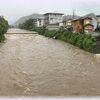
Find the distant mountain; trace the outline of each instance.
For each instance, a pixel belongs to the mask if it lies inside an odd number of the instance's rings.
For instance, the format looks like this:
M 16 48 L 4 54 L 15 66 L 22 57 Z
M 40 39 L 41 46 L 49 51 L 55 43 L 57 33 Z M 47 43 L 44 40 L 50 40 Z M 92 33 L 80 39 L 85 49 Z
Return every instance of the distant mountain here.
M 41 14 L 33 13 L 35 14 L 30 14 L 32 15 L 22 17 L 13 24 L 14 26 L 18 26 L 20 24 L 24 23 L 26 20 L 36 18 L 43 18 L 43 15 Z

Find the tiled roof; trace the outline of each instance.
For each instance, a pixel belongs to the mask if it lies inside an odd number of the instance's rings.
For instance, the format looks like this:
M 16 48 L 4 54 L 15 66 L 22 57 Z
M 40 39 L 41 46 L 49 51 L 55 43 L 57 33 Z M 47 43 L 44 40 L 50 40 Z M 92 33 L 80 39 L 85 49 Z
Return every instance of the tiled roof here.
M 91 14 L 88 14 L 79 18 L 75 19 L 72 20 L 74 21 L 79 20 L 87 18 L 95 18 L 96 20 L 96 15 L 93 13 L 89 13 Z
M 96 15 L 93 13 L 89 13 L 91 14 L 88 14 L 84 16 L 80 17 L 83 19 L 88 17 L 93 18 L 93 17 L 96 18 Z

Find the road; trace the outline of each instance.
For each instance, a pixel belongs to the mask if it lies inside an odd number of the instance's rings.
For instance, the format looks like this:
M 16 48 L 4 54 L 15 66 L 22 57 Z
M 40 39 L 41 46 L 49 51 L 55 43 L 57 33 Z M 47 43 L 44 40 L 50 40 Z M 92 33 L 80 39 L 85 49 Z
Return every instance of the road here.
M 52 39 L 36 34 L 32 34 L 32 32 L 29 32 L 29 34 L 24 34 L 24 32 L 27 33 L 27 31 L 18 29 L 8 29 L 8 34 L 4 35 L 6 36 L 6 40 L 2 43 L 0 43 L 0 95 L 3 96 L 100 96 L 100 56 L 98 53 L 97 55 L 89 53 L 69 44 L 61 41 Z

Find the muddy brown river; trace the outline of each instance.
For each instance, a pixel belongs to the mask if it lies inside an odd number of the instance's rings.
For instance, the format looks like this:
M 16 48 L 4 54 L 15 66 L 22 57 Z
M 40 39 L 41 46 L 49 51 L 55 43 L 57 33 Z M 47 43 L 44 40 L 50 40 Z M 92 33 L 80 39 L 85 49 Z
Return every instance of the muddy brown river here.
M 95 55 L 84 51 L 67 43 L 61 41 L 48 38 L 28 31 L 17 29 L 9 29 L 8 34 L 4 35 L 6 36 L 6 40 L 2 43 L 0 43 L 0 96 L 100 96 L 100 56 L 99 54 Z M 23 33 L 28 33 L 26 34 Z

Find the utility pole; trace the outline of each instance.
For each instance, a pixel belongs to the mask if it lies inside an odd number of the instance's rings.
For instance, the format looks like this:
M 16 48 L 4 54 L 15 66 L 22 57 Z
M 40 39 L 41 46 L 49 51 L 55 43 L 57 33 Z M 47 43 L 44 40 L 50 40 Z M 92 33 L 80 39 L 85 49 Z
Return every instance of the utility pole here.
M 75 17 L 75 10 L 73 8 L 73 20 Z

